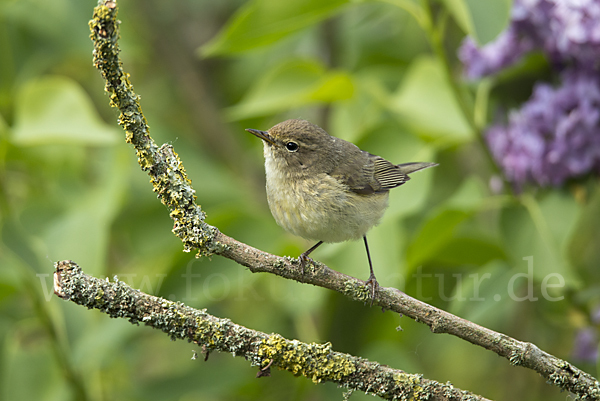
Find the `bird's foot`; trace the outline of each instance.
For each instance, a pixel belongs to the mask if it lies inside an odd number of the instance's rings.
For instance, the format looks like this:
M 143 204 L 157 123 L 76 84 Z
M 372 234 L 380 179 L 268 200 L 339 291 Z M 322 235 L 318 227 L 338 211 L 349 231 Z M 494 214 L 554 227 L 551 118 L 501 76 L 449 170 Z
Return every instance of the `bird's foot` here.
M 304 277 L 305 271 L 305 266 L 308 264 L 306 263 L 310 264 L 314 263 L 314 260 L 313 259 L 309 257 L 307 252 L 303 252 L 298 258 L 299 264 L 301 268 L 301 272 L 303 277 Z
M 298 259 L 301 269 L 303 278 L 304 276 L 306 263 L 309 262 L 314 265 L 314 260 L 309 257 L 308 255 L 321 245 L 324 241 L 319 241 L 319 242 L 309 249 L 301 254 Z
M 369 287 L 370 285 L 371 289 L 371 302 L 370 306 L 372 306 L 375 298 L 375 295 L 379 288 L 379 284 L 374 274 L 372 272 L 369 278 L 366 282 L 366 286 Z

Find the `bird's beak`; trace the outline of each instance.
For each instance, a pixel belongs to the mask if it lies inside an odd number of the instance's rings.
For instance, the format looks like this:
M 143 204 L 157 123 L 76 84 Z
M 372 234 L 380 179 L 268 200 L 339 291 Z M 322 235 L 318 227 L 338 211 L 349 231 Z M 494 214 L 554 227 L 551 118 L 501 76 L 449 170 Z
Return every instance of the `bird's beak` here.
M 271 137 L 267 131 L 263 131 L 254 129 L 246 129 L 246 131 L 251 133 L 261 139 L 269 143 L 270 144 L 274 144 L 273 138 Z

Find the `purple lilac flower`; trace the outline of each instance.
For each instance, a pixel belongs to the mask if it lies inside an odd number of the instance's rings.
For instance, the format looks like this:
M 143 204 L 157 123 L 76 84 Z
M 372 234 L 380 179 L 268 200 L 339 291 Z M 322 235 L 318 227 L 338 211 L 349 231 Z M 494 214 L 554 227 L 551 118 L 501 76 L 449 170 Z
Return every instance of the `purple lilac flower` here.
M 495 125 L 487 130 L 487 141 L 493 155 L 505 172 L 508 179 L 520 187 L 530 180 L 541 186 L 562 184 L 567 178 L 579 176 L 593 170 L 600 171 L 600 80 L 594 75 L 567 70 L 562 73 L 563 85 L 556 89 L 545 83 L 540 83 L 535 86 L 531 98 L 522 105 L 521 109 L 510 113 L 507 125 Z
M 565 180 L 593 171 L 600 172 L 600 79 L 600 28 L 600 0 L 514 0 L 510 26 L 494 41 L 479 49 L 471 38 L 467 38 L 459 50 L 459 56 L 465 65 L 465 73 L 470 78 L 478 78 L 493 74 L 515 63 L 525 54 L 531 51 L 542 51 L 559 74 L 562 83 L 555 88 L 547 84 L 539 83 L 534 87 L 532 96 L 520 109 L 509 114 L 507 125 L 495 125 L 489 128 L 486 135 L 492 153 L 505 172 L 506 176 L 519 188 L 527 182 L 533 182 L 541 186 L 562 184 Z
M 593 325 L 598 325 L 600 322 L 600 307 L 598 305 L 591 311 L 590 316 L 592 325 L 588 326 L 584 327 L 578 329 L 576 336 L 574 340 L 572 355 L 575 359 L 591 362 L 593 363 L 597 361 L 598 355 L 599 341 L 598 330 Z
M 519 38 L 514 29 L 509 29 L 505 31 L 494 41 L 482 48 L 478 48 L 474 40 L 469 37 L 466 38 L 459 50 L 459 57 L 466 67 L 465 72 L 468 78 L 474 79 L 490 75 L 500 70 L 517 62 L 522 56 L 535 48 L 533 41 L 528 38 Z
M 515 0 L 511 14 L 511 22 L 508 28 L 493 41 L 479 49 L 471 38 L 466 39 L 459 50 L 459 57 L 464 64 L 467 77 L 474 79 L 493 74 L 517 62 L 525 53 L 535 50 L 543 52 L 553 64 L 560 66 L 575 66 L 579 69 L 594 70 L 599 67 L 600 53 L 600 0 Z
M 600 325 L 600 306 L 598 306 L 592 311 L 591 316 L 591 322 L 596 325 Z
M 596 362 L 598 355 L 598 338 L 597 331 L 592 327 L 586 327 L 579 330 L 574 341 L 574 348 L 572 352 L 573 358 L 583 361 Z

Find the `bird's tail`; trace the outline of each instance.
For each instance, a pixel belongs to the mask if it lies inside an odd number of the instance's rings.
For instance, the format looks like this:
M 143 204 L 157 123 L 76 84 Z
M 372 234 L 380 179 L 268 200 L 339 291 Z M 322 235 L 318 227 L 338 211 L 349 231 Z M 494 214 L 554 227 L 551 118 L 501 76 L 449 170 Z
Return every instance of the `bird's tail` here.
M 439 163 L 423 162 L 412 162 L 410 163 L 406 163 L 397 165 L 400 169 L 401 173 L 407 175 L 427 168 L 437 166 L 438 164 Z

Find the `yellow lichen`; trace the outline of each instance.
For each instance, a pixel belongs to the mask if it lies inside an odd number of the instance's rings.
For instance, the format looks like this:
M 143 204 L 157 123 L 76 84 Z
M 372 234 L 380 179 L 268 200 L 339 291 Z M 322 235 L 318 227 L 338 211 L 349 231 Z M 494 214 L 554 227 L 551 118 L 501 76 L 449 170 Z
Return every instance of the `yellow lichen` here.
M 259 348 L 258 355 L 268 361 L 273 360 L 274 365 L 291 372 L 295 375 L 302 375 L 309 378 L 316 383 L 326 380 L 338 381 L 356 371 L 355 363 L 339 354 L 332 351 L 330 343 L 320 344 L 313 343 L 307 344 L 302 343 L 296 340 L 288 340 L 277 334 L 273 334 L 263 341 Z

